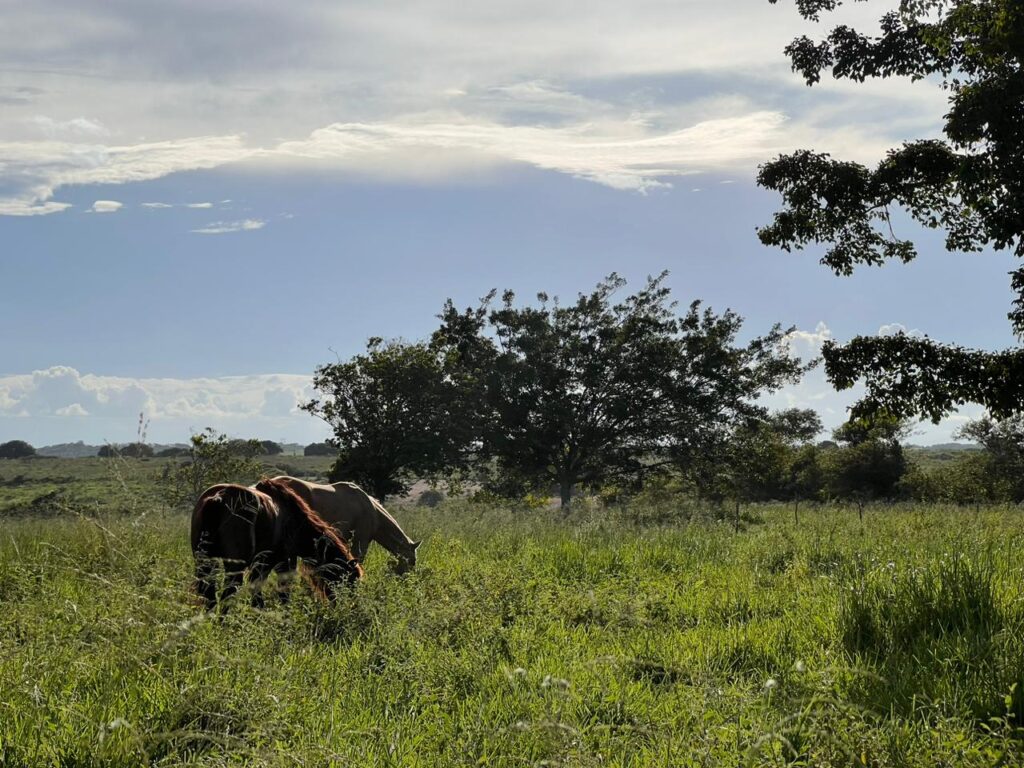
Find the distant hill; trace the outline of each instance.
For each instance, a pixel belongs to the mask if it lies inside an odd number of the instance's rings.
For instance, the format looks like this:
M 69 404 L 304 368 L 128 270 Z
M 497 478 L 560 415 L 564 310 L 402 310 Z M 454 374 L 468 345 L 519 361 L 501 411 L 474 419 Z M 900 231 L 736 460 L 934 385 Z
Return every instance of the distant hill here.
M 944 453 L 982 450 L 981 446 L 974 443 L 944 443 L 924 446 L 914 445 L 906 445 L 907 448 L 919 451 Z
M 927 446 L 906 445 L 906 454 L 908 458 L 922 468 L 929 470 L 939 469 L 949 464 L 963 460 L 967 454 L 982 450 L 982 446 L 972 443 L 945 443 Z
M 86 444 L 82 441 L 78 441 L 73 443 L 65 443 L 41 447 L 36 451 L 38 455 L 49 456 L 61 458 L 79 458 L 92 457 L 97 456 L 100 446 Z

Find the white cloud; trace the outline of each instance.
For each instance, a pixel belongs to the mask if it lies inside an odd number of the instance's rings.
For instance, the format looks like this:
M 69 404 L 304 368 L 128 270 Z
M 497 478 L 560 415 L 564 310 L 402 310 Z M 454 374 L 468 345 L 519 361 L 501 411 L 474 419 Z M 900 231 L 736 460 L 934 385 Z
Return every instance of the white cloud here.
M 91 210 L 94 213 L 115 213 L 123 207 L 123 203 L 111 200 L 96 200 L 93 204 Z
M 56 441 L 67 439 L 126 441 L 134 438 L 140 411 L 150 420 L 150 439 L 166 442 L 185 440 L 189 432 L 211 426 L 230 433 L 310 441 L 327 435 L 326 425 L 298 409 L 298 404 L 312 398 L 311 376 L 284 374 L 265 374 L 217 378 L 169 379 L 112 377 L 84 374 L 67 366 L 57 366 L 30 374 L 0 377 L 0 440 L 5 431 L 22 439 Z
M 81 117 L 65 121 L 59 121 L 47 116 L 36 115 L 29 119 L 30 123 L 51 140 L 64 137 L 94 139 L 110 136 L 110 131 L 100 122 Z
M 55 415 L 60 416 L 71 416 L 80 417 L 87 416 L 90 414 L 78 403 L 73 403 L 69 405 L 59 408 L 54 411 Z
M 142 207 L 150 209 L 167 209 L 175 207 L 170 204 L 159 202 L 146 202 L 141 204 Z
M 15 188 L 10 192 L 0 196 L 0 215 L 32 215 L 52 213 L 66 209 L 70 205 L 51 200 L 55 190 L 65 186 L 89 184 L 115 184 L 156 179 L 174 172 L 217 167 L 252 155 L 237 136 L 219 136 L 121 146 L 59 142 L 0 142 L 0 164 L 6 177 L 14 180 Z
M 266 223 L 264 220 L 254 219 L 244 219 L 246 220 L 214 222 L 202 228 L 190 230 L 191 232 L 201 234 L 213 235 L 256 230 L 263 228 Z
M 820 356 L 823 344 L 831 339 L 832 334 L 825 322 L 820 321 L 813 331 L 805 331 L 798 329 L 791 332 L 785 337 L 785 341 L 793 354 L 807 361 Z
M 630 121 L 576 124 L 566 127 L 521 126 L 479 121 L 444 122 L 338 123 L 314 131 L 308 138 L 262 149 L 245 147 L 238 136 L 206 137 L 154 144 L 116 147 L 48 142 L 0 143 L 0 161 L 18 172 L 19 188 L 0 200 L 0 214 L 19 215 L 56 212 L 65 206 L 50 199 L 59 187 L 76 184 L 114 184 L 153 179 L 178 171 L 202 169 L 247 160 L 287 163 L 314 161 L 388 176 L 429 177 L 448 175 L 468 168 L 523 163 L 580 177 L 619 189 L 642 191 L 665 184 L 664 179 L 712 169 L 747 167 L 784 147 L 783 116 L 776 112 L 756 112 L 744 115 L 710 120 L 669 132 L 655 132 Z M 210 208 L 212 203 L 192 203 L 190 208 Z
M 916 338 L 920 338 L 924 337 L 923 332 L 918 329 L 909 329 L 902 324 L 898 323 L 883 324 L 879 329 L 877 335 L 880 336 L 890 336 L 902 334 Z

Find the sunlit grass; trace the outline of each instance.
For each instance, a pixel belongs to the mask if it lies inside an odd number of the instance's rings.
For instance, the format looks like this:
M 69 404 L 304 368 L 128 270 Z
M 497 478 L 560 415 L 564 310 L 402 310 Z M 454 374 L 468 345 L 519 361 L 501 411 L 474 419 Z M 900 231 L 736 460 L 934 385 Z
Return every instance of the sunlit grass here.
M 173 513 L 4 521 L 0 544 L 0 760 L 1 765 L 699 765 L 991 765 L 1020 763 L 1016 713 L 1024 680 L 1021 592 L 1024 524 L 1014 509 L 971 513 L 937 507 L 870 510 L 861 526 L 854 511 L 831 508 L 802 510 L 799 528 L 786 507 L 759 507 L 739 531 L 686 503 L 678 515 L 585 506 L 567 520 L 553 513 L 449 502 L 438 508 L 397 511 L 408 532 L 424 540 L 418 571 L 402 579 L 388 574 L 383 553 L 372 553 L 366 581 L 331 607 L 316 602 L 302 589 L 292 604 L 257 612 L 240 603 L 223 621 L 203 616 L 188 597 L 191 564 L 184 516 Z

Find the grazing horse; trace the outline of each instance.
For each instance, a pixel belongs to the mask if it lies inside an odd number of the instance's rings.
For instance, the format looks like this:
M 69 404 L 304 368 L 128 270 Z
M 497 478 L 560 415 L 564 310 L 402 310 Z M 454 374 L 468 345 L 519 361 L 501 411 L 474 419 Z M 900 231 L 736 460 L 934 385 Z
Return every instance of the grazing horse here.
M 308 505 L 284 484 L 275 480 L 262 480 L 252 487 L 230 484 L 215 485 L 203 492 L 194 509 L 191 522 L 191 545 L 196 564 L 195 590 L 210 610 L 217 604 L 216 581 L 217 559 L 224 563 L 225 579 L 220 598 L 222 611 L 226 606 L 226 600 L 237 592 L 247 570 L 254 590 L 253 604 L 262 608 L 262 584 L 273 570 L 284 577 L 295 570 L 298 557 L 303 559 L 303 572 L 319 596 L 330 600 L 329 584 L 340 582 L 351 584 L 362 577 L 363 570 L 342 539 L 310 509 Z
M 402 574 L 416 566 L 416 551 L 420 544 L 409 537 L 378 500 L 353 483 L 341 482 L 330 485 L 314 484 L 290 476 L 279 476 L 272 479 L 285 485 L 293 491 L 341 536 L 349 542 L 356 558 L 363 561 L 371 541 L 375 541 L 397 558 L 393 571 Z

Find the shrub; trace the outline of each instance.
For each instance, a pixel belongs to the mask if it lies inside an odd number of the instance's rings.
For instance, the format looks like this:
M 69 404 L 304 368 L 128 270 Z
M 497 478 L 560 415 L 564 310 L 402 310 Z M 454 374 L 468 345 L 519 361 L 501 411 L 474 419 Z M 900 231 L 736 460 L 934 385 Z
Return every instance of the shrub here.
M 0 459 L 13 459 L 26 457 L 36 455 L 36 450 L 33 446 L 26 442 L 21 440 L 13 440 L 0 444 Z

